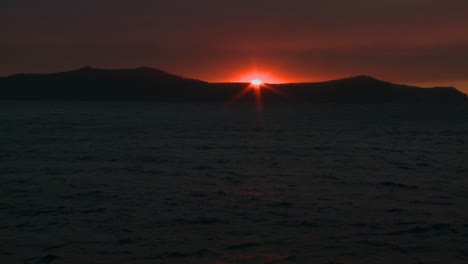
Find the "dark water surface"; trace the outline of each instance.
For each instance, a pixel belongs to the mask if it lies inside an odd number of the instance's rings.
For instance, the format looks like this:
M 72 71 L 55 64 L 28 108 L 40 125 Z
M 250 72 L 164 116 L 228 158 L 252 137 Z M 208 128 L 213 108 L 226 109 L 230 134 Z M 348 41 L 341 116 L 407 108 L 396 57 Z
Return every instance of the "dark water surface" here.
M 362 105 L 266 104 L 263 121 L 259 120 L 254 106 L 238 104 L 228 108 L 220 104 L 98 103 L 61 102 L 0 102 L 0 263 L 468 263 L 468 105 Z

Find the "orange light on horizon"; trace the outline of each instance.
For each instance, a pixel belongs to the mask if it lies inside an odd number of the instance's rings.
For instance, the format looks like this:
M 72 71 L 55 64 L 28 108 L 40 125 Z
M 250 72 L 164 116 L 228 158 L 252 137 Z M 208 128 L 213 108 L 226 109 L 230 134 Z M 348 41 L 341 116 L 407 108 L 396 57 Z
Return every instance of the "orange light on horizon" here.
M 248 83 L 248 85 L 230 100 L 229 104 L 231 104 L 238 100 L 242 97 L 249 93 L 252 93 L 254 97 L 257 110 L 257 114 L 259 122 L 262 123 L 264 122 L 263 111 L 263 106 L 262 91 L 264 89 L 282 96 L 288 96 L 284 93 L 268 83 L 281 83 L 278 78 L 276 78 L 269 74 L 255 72 L 244 76 L 237 81 L 242 82 Z M 250 79 L 250 82 L 245 80 Z M 268 80 L 270 81 L 263 81 Z
M 255 79 L 251 81 L 251 84 L 257 88 L 258 88 L 262 85 L 263 81 L 259 79 Z
M 267 84 L 284 83 L 285 81 L 281 78 L 269 72 L 256 71 L 252 71 L 252 72 L 240 74 L 235 78 L 234 79 L 235 82 L 241 82 L 250 83 L 257 86 L 263 84 Z M 257 84 L 252 83 L 255 81 L 256 82 L 261 82 Z

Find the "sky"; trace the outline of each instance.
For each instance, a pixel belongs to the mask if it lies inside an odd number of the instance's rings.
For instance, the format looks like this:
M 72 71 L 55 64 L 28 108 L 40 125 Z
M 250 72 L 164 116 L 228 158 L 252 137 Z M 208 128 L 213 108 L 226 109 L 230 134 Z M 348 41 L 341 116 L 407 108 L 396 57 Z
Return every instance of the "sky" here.
M 291 82 L 320 81 L 359 75 L 369 75 L 392 82 L 428 86 L 454 86 L 468 94 L 468 1 L 464 0 L 270 0 L 242 0 L 230 1 L 208 0 L 0 0 L 0 77 L 17 73 L 41 73 L 72 70 L 86 66 L 101 68 L 131 68 L 145 66 L 157 68 L 183 76 L 211 81 L 246 81 L 258 77 L 267 82 Z

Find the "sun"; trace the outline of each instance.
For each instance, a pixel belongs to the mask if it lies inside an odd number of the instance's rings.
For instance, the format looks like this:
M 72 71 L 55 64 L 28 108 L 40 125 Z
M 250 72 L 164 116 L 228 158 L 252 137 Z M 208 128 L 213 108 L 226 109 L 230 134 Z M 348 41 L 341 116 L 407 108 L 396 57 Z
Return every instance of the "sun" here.
M 262 80 L 258 79 L 255 79 L 251 81 L 251 85 L 253 85 L 255 87 L 259 87 L 263 84 Z
M 280 88 L 275 85 L 275 83 L 284 83 L 284 79 L 280 78 L 279 77 L 268 72 L 260 71 L 255 69 L 251 71 L 237 77 L 234 82 L 241 85 L 247 85 L 231 98 L 231 100 L 226 104 L 230 105 L 237 101 L 242 97 L 246 96 L 247 94 L 251 94 L 253 96 L 257 110 L 258 120 L 263 123 L 263 95 L 268 96 L 266 97 L 271 98 L 272 92 L 281 96 L 288 96 Z
M 272 92 L 283 96 L 287 95 L 279 89 L 272 85 L 271 84 L 271 80 L 279 80 L 268 74 L 260 74 L 257 72 L 253 72 L 250 74 L 245 76 L 239 80 L 239 84 L 244 84 L 248 85 L 241 90 L 230 100 L 229 104 L 231 104 L 238 100 L 242 97 L 249 93 L 253 94 L 255 100 L 255 104 L 257 109 L 257 113 L 259 121 L 263 123 L 263 106 L 262 93 L 270 93 Z M 266 79 L 266 82 L 262 81 Z

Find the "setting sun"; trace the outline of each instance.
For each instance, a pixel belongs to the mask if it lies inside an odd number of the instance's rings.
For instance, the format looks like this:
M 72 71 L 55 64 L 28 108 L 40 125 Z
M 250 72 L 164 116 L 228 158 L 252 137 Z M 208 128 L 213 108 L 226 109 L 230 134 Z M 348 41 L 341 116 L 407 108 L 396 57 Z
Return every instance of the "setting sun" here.
M 262 81 L 258 79 L 255 79 L 251 81 L 251 83 L 252 85 L 257 87 L 262 85 L 263 82 Z
M 232 77 L 232 81 L 236 82 L 249 83 L 254 86 L 263 86 L 267 84 L 278 83 L 284 83 L 286 80 L 275 73 L 273 73 L 270 71 L 263 71 L 255 69 L 252 70 L 237 74 L 233 79 Z

